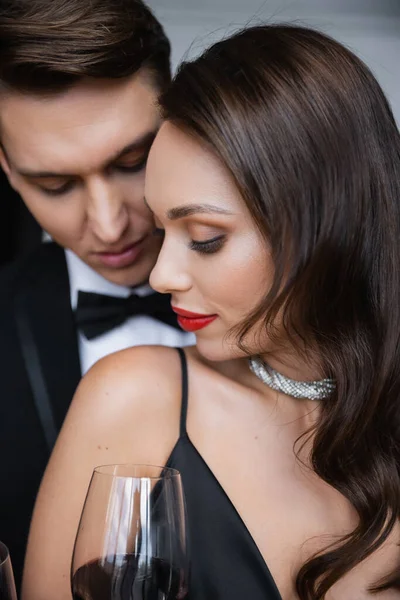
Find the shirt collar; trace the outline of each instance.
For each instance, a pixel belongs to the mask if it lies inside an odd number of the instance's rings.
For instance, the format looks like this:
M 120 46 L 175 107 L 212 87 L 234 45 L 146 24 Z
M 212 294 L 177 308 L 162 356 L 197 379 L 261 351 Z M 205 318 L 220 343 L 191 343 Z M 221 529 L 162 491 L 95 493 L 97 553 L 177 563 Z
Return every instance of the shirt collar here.
M 133 293 L 141 296 L 145 296 L 153 293 L 152 288 L 147 284 L 133 288 L 126 286 L 119 285 L 109 281 L 91 268 L 74 253 L 70 250 L 66 248 L 65 253 L 70 285 L 70 298 L 72 310 L 76 309 L 77 305 L 78 291 L 93 292 L 118 297 L 127 297 Z

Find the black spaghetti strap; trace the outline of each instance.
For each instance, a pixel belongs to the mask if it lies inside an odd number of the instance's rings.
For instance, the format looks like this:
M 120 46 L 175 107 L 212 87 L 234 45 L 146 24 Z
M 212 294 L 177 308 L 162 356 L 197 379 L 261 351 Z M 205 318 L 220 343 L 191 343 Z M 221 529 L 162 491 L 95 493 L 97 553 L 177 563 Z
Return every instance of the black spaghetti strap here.
M 182 394 L 181 405 L 180 428 L 180 437 L 186 436 L 186 423 L 187 419 L 188 399 L 188 376 L 187 361 L 185 353 L 182 348 L 177 348 L 180 357 L 181 365 Z

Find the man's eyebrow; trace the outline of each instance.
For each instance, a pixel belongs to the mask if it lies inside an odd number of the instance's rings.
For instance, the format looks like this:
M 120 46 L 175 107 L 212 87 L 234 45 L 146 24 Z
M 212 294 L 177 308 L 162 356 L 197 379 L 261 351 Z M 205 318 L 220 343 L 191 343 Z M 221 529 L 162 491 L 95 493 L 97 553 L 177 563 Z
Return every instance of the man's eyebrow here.
M 189 204 L 175 207 L 167 211 L 167 217 L 171 220 L 175 220 L 183 218 L 197 214 L 214 214 L 229 215 L 233 215 L 233 213 L 223 208 L 210 204 Z
M 148 148 L 149 149 L 156 135 L 156 131 L 151 131 L 127 145 L 110 157 L 105 162 L 101 167 L 102 170 L 106 168 L 113 163 L 124 156 L 132 152 L 138 152 Z M 21 169 L 14 167 L 19 175 L 35 179 L 50 178 L 73 178 L 77 176 L 75 174 L 61 172 L 43 171 L 38 171 L 26 169 Z

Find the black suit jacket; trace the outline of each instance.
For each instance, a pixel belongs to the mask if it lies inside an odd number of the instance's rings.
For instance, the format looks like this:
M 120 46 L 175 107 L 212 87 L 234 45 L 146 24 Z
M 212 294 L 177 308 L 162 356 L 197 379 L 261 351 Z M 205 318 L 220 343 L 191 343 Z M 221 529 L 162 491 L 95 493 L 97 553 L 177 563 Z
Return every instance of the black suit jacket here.
M 69 278 L 63 249 L 52 242 L 41 245 L 33 254 L 18 263 L 12 264 L 0 270 L 0 538 L 9 548 L 18 588 L 20 582 L 26 543 L 32 511 L 38 487 L 49 457 L 52 444 L 61 426 L 76 388 L 81 376 L 77 338 L 70 303 Z

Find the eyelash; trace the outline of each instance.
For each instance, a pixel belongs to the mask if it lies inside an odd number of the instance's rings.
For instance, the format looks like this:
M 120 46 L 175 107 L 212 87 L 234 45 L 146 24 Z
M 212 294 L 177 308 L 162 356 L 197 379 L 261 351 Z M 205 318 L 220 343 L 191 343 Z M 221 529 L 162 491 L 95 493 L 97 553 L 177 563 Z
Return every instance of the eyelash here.
M 147 157 L 148 159 L 147 155 L 141 162 L 137 163 L 134 165 L 125 166 L 121 165 L 116 165 L 115 164 L 114 169 L 123 173 L 136 173 L 142 171 L 145 167 L 147 163 Z
M 112 169 L 125 174 L 132 174 L 137 173 L 141 171 L 145 168 L 147 161 L 147 155 L 146 158 L 139 163 L 129 166 L 115 165 Z M 73 188 L 74 182 L 70 181 L 72 182 L 68 182 L 59 188 L 54 189 L 46 188 L 39 186 L 39 189 L 45 194 L 49 196 L 60 196 L 65 194 Z
M 221 249 L 224 244 L 225 240 L 225 235 L 220 235 L 216 237 L 209 240 L 203 241 L 201 242 L 193 240 L 190 243 L 189 247 L 193 250 L 200 253 L 205 254 L 213 254 L 217 252 Z
M 72 181 L 65 184 L 59 188 L 54 189 L 46 188 L 39 186 L 40 191 L 46 195 L 51 196 L 60 196 L 66 193 L 71 190 L 73 186 L 73 182 Z
M 226 236 L 224 235 L 220 235 L 208 240 L 203 241 L 199 241 L 191 240 L 189 244 L 189 248 L 194 251 L 203 254 L 213 254 L 217 252 L 221 249 L 225 242 Z M 164 237 L 165 233 L 165 230 L 160 228 L 154 228 L 153 235 L 157 236 Z

